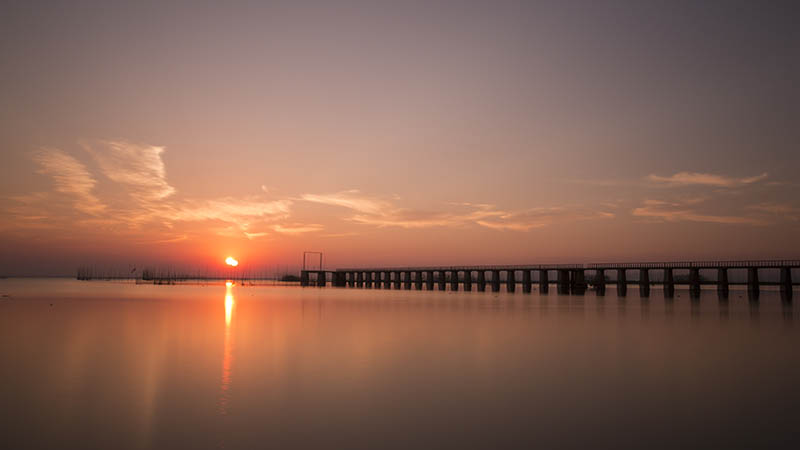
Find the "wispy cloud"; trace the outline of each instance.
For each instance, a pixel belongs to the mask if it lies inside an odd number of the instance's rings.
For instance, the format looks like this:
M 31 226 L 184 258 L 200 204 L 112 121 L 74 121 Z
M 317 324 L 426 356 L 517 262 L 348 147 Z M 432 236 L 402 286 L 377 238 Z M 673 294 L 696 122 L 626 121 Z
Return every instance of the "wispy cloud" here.
M 37 172 L 51 177 L 56 191 L 62 193 L 71 195 L 75 197 L 75 209 L 85 213 L 94 215 L 103 211 L 106 207 L 92 192 L 96 182 L 84 165 L 75 158 L 59 149 L 51 148 L 43 148 L 33 154 L 34 161 L 40 166 Z
M 55 192 L 67 194 L 74 198 L 74 205 L 58 207 L 52 192 L 41 192 L 7 197 L 14 203 L 4 210 L 11 215 L 0 227 L 5 228 L 22 225 L 31 230 L 33 226 L 63 227 L 70 226 L 111 230 L 131 236 L 146 230 L 156 230 L 159 239 L 149 242 L 173 242 L 186 239 L 193 233 L 214 233 L 218 235 L 254 239 L 274 234 L 295 235 L 320 231 L 325 227 L 316 223 L 306 224 L 291 219 L 293 199 L 267 199 L 270 190 L 263 186 L 261 196 L 223 197 L 212 199 L 177 198 L 175 188 L 168 183 L 163 157 L 164 147 L 134 144 L 126 141 L 82 141 L 81 146 L 92 156 L 101 174 L 122 189 L 108 189 L 104 198 L 110 202 L 104 204 L 93 192 L 98 182 L 89 169 L 74 157 L 59 149 L 43 148 L 32 155 L 39 172 L 52 178 Z M 75 209 L 92 215 L 90 219 L 73 216 Z M 120 201 L 119 195 L 126 196 L 128 201 Z M 165 239 L 164 234 L 174 238 Z
M 353 222 L 380 227 L 420 228 L 437 227 L 458 227 L 468 225 L 475 225 L 496 230 L 527 231 L 556 223 L 595 218 L 605 218 L 614 217 L 613 213 L 592 211 L 579 207 L 562 207 L 534 208 L 522 210 L 502 210 L 491 204 L 460 202 L 452 202 L 441 206 L 441 210 L 433 211 L 399 207 L 392 201 L 363 196 L 356 189 L 330 194 L 304 194 L 302 200 L 344 207 L 355 212 L 347 219 Z
M 612 219 L 617 215 L 608 211 L 594 210 L 579 206 L 561 206 L 557 207 L 546 207 L 532 208 L 520 211 L 509 212 L 487 219 L 476 221 L 479 225 L 498 230 L 527 231 L 556 224 L 588 220 L 595 220 Z
M 646 177 L 647 180 L 653 183 L 672 186 L 680 186 L 699 185 L 723 188 L 731 188 L 744 186 L 758 182 L 767 178 L 769 174 L 765 173 L 756 176 L 737 178 L 714 174 L 705 173 L 689 172 L 677 172 L 670 176 L 662 176 L 651 174 Z
M 104 175 L 114 182 L 124 184 L 130 187 L 132 197 L 142 202 L 161 200 L 173 194 L 175 190 L 166 180 L 166 171 L 162 156 L 165 147 L 135 144 L 125 141 L 98 141 L 93 143 L 83 142 L 84 147 L 94 158 Z
M 391 204 L 387 202 L 368 197 L 361 194 L 359 190 L 347 190 L 329 194 L 302 194 L 301 199 L 306 201 L 323 204 L 344 207 L 356 211 L 372 215 L 381 215 L 391 208 Z
M 320 224 L 292 224 L 288 225 L 276 224 L 271 227 L 275 232 L 292 235 L 295 234 L 300 234 L 314 232 L 323 230 L 324 226 Z
M 800 208 L 788 204 L 782 203 L 766 202 L 748 206 L 748 209 L 762 213 L 776 216 L 784 218 L 794 221 L 800 221 Z
M 165 218 L 176 221 L 196 221 L 215 220 L 244 223 L 254 219 L 280 219 L 288 217 L 292 202 L 288 200 L 265 201 L 255 198 L 236 199 L 231 197 L 204 201 L 188 201 L 175 206 L 162 213 Z
M 703 213 L 691 208 L 685 203 L 668 202 L 653 199 L 644 201 L 642 206 L 633 209 L 632 215 L 638 217 L 655 221 L 664 222 L 674 222 L 683 221 L 728 224 L 765 225 L 765 221 L 759 218 L 744 215 L 740 216 L 726 215 L 718 215 Z

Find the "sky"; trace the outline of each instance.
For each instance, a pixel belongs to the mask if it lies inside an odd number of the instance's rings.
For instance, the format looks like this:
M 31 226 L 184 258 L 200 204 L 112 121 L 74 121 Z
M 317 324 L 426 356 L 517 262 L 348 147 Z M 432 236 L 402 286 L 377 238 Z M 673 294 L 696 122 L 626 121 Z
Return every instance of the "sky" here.
M 71 275 L 79 265 L 120 266 L 220 267 L 225 257 L 236 256 L 244 267 L 300 266 L 303 251 L 323 251 L 326 267 L 786 258 L 800 258 L 800 87 L 798 9 L 789 2 L 510 1 L 292 2 L 17 2 L 5 6 L 0 24 L 0 275 Z

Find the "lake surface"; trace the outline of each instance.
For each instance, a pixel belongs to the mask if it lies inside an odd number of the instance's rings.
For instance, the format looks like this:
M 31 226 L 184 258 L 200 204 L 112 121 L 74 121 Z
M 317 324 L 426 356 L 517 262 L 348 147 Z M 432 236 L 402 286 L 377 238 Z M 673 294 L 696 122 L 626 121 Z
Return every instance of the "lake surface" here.
M 677 290 L 674 300 L 665 300 L 655 286 L 649 299 L 640 299 L 634 288 L 622 299 L 610 287 L 605 297 L 546 294 L 456 292 L 213 285 L 158 286 L 64 280 L 0 279 L 0 325 L 0 448 L 46 448 L 576 448 L 709 447 L 800 448 L 800 305 L 783 301 L 776 291 L 763 291 L 758 301 L 750 301 L 745 291 L 732 291 L 728 302 L 720 302 L 714 290 L 703 291 L 699 300 L 690 301 L 688 291 Z

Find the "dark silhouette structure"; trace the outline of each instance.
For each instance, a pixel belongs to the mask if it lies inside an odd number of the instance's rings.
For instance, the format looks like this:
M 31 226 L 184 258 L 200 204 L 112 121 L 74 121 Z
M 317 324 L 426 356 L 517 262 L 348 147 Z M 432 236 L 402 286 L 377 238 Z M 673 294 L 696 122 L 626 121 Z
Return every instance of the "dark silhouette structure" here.
M 334 287 L 345 287 L 399 289 L 432 289 L 446 290 L 449 281 L 451 290 L 458 290 L 461 285 L 465 291 L 471 291 L 474 283 L 479 291 L 485 291 L 488 284 L 493 292 L 498 292 L 504 282 L 507 292 L 514 292 L 521 279 L 523 293 L 531 293 L 533 284 L 537 284 L 540 292 L 547 293 L 551 282 L 550 274 L 554 272 L 558 292 L 564 294 L 582 294 L 590 287 L 594 288 L 598 295 L 604 295 L 607 284 L 616 283 L 618 295 L 626 296 L 628 284 L 639 285 L 640 296 L 649 297 L 651 284 L 662 284 L 666 297 L 673 297 L 676 284 L 688 285 L 692 297 L 699 297 L 701 284 L 715 284 L 721 298 L 727 297 L 730 284 L 728 274 L 729 269 L 746 269 L 748 291 L 756 297 L 762 284 L 773 284 L 759 281 L 759 271 L 771 269 L 780 271 L 778 286 L 790 298 L 793 286 L 792 269 L 800 267 L 800 260 L 760 260 L 755 261 L 707 261 L 628 263 L 512 265 L 369 268 L 343 268 L 332 270 L 302 270 L 301 275 L 301 286 L 326 286 L 329 278 Z M 715 270 L 717 274 L 715 281 L 703 281 L 700 270 Z M 652 283 L 649 274 L 653 271 L 660 271 L 663 275 L 661 282 Z M 675 279 L 674 270 L 688 270 L 688 278 Z M 638 271 L 638 279 L 629 281 L 627 275 L 629 271 Z M 616 272 L 615 280 L 608 280 L 605 272 Z M 594 275 L 587 281 L 586 272 L 590 272 Z

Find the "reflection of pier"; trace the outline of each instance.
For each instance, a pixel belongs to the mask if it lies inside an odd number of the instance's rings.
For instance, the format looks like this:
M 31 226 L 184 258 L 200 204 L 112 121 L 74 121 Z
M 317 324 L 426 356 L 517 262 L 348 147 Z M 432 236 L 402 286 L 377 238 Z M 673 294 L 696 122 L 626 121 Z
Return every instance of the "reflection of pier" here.
M 626 295 L 628 285 L 638 285 L 641 296 L 649 296 L 651 285 L 662 284 L 665 296 L 672 297 L 676 285 L 687 285 L 693 296 L 698 296 L 702 284 L 714 284 L 722 297 L 726 297 L 731 284 L 745 284 L 751 294 L 757 295 L 762 285 L 778 285 L 790 298 L 793 284 L 791 270 L 800 268 L 800 260 L 755 261 L 711 261 L 677 262 L 580 264 L 468 266 L 357 268 L 347 268 L 320 271 L 302 270 L 301 275 L 301 285 L 325 287 L 330 281 L 333 286 L 342 287 L 411 289 L 446 290 L 449 283 L 451 290 L 458 290 L 461 285 L 465 291 L 471 291 L 474 283 L 479 291 L 485 291 L 488 285 L 494 293 L 500 291 L 501 285 L 505 285 L 508 292 L 513 292 L 520 283 L 523 292 L 530 293 L 535 283 L 541 293 L 548 292 L 550 284 L 556 284 L 558 292 L 581 294 L 591 285 L 599 295 L 604 295 L 607 284 L 617 285 L 618 295 Z M 730 270 L 746 271 L 746 282 L 729 282 Z M 766 271 L 779 271 L 778 282 L 761 281 L 760 274 Z M 659 275 L 659 281 L 651 281 L 651 271 Z M 716 274 L 711 282 L 700 275 Z M 633 278 L 628 278 L 629 271 L 638 274 Z

